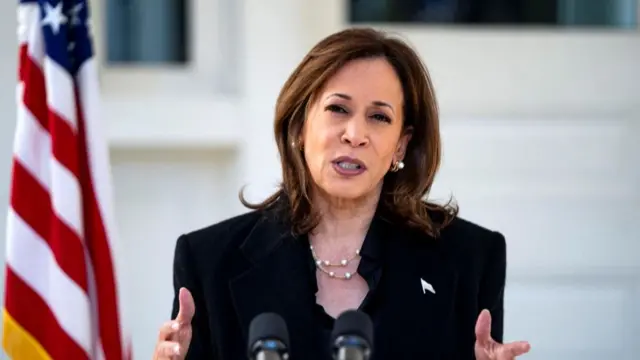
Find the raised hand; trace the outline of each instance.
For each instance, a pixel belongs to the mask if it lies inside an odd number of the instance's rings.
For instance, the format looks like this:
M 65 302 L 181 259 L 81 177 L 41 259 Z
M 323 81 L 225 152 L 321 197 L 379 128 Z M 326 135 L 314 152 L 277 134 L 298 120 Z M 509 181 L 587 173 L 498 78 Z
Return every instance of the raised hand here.
M 491 316 L 488 310 L 483 310 L 480 314 L 477 321 L 475 331 L 476 335 L 475 352 L 476 360 L 511 360 L 516 359 L 516 357 L 527 353 L 530 349 L 529 343 L 525 341 L 520 341 L 504 344 L 499 343 L 491 338 Z
M 153 360 L 180 360 L 185 359 L 191 341 L 192 333 L 191 321 L 195 313 L 195 306 L 193 298 L 190 292 L 185 288 L 181 288 L 179 292 L 179 311 L 175 319 L 167 322 L 161 326 L 158 341 L 154 353 Z

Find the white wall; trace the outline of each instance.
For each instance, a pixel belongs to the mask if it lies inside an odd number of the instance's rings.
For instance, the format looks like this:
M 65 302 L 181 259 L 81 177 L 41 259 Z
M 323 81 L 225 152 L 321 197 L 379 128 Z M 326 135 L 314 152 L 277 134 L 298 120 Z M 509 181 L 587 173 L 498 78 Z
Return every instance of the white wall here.
M 545 30 L 394 29 L 404 34 L 420 51 L 433 75 L 443 112 L 444 162 L 433 196 L 442 198 L 452 192 L 462 207 L 462 216 L 506 233 L 509 245 L 509 280 L 507 298 L 507 339 L 526 338 L 535 346 L 529 359 L 630 359 L 640 351 L 640 310 L 640 233 L 633 226 L 640 221 L 640 71 L 640 34 L 636 32 L 554 32 Z M 124 245 L 123 252 L 130 295 L 126 300 L 133 317 L 135 358 L 150 358 L 158 327 L 169 315 L 171 299 L 171 256 L 177 235 L 242 211 L 235 198 L 240 185 L 249 182 L 252 198 L 267 195 L 280 175 L 271 133 L 273 108 L 280 85 L 311 45 L 322 37 L 342 27 L 343 11 L 340 0 L 246 0 L 240 4 L 195 0 L 196 64 L 183 72 L 170 69 L 105 69 L 101 76 L 113 150 L 117 214 Z M 0 5 L 5 20 L 0 27 L 1 62 L 0 97 L 7 120 L 0 124 L 0 171 L 7 171 L 14 115 L 15 55 L 13 3 Z M 0 200 L 6 202 L 7 176 L 0 175 Z M 223 35 L 214 23 L 221 18 L 230 35 Z M 100 19 L 95 33 L 100 36 Z

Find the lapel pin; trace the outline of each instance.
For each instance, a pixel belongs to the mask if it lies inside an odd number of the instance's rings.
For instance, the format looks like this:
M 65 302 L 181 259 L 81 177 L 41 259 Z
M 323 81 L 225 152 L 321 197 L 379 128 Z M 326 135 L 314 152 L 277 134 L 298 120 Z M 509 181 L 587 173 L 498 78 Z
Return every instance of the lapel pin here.
M 421 278 L 420 280 L 423 292 L 423 294 L 426 294 L 426 291 L 428 291 L 434 294 L 435 294 L 435 291 L 432 285 Z

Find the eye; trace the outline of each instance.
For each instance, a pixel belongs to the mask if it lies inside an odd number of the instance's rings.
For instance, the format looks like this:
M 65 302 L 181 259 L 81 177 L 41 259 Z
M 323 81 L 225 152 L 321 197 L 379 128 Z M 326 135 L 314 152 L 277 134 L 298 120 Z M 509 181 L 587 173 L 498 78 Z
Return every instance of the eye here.
M 327 111 L 338 113 L 344 113 L 346 114 L 347 112 L 345 108 L 339 105 L 329 105 L 324 109 Z
M 389 123 L 391 122 L 391 119 L 387 116 L 383 114 L 375 114 L 372 116 L 375 120 L 380 121 L 381 121 Z

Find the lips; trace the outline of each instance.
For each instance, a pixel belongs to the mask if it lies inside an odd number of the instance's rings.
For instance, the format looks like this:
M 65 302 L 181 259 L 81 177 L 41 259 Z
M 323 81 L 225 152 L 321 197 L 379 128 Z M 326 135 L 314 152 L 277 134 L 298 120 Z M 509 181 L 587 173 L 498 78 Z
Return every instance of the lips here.
M 345 156 L 336 158 L 332 163 L 332 166 L 334 170 L 340 177 L 345 178 L 353 178 L 358 176 L 366 171 L 366 167 L 364 163 L 358 159 Z
M 345 170 L 349 171 L 366 170 L 365 164 L 360 160 L 356 158 L 346 157 L 348 156 L 343 156 L 334 160 L 333 163 L 339 167 Z

